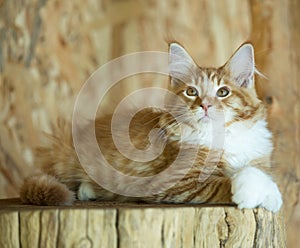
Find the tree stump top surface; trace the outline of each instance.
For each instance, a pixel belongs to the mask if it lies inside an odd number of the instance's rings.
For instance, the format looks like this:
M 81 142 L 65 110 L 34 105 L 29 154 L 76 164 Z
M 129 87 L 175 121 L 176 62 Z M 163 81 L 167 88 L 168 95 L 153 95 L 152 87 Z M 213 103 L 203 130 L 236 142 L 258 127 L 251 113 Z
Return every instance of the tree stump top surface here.
M 0 199 L 0 247 L 107 247 L 118 248 L 137 247 L 150 248 L 155 247 L 159 248 L 172 247 L 203 248 L 210 247 L 286 247 L 286 237 L 282 212 L 274 214 L 262 208 L 241 210 L 234 205 L 192 204 L 157 204 L 135 203 L 97 202 L 76 202 L 71 206 L 41 206 L 25 205 L 17 198 L 11 199 Z
M 74 205 L 66 206 L 40 206 L 23 204 L 19 198 L 9 198 L 7 199 L 0 199 L 0 211 L 7 210 L 5 211 L 26 210 L 45 210 L 50 209 L 48 210 L 55 209 L 106 209 L 110 208 L 115 209 L 124 209 L 124 208 L 128 209 L 133 208 L 131 209 L 142 208 L 158 208 L 162 209 L 169 208 L 221 208 L 227 207 L 236 208 L 236 204 L 186 204 L 188 203 L 180 204 L 171 204 L 163 203 L 151 204 L 143 202 L 119 202 L 97 201 L 75 201 Z

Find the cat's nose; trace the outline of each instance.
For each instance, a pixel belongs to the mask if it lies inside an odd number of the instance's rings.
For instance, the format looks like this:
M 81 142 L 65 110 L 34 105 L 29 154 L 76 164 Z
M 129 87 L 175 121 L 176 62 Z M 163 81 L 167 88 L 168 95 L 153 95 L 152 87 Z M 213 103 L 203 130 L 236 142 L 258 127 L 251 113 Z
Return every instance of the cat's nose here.
M 212 105 L 206 104 L 201 104 L 200 106 L 206 113 L 208 110 L 208 108 L 212 107 Z

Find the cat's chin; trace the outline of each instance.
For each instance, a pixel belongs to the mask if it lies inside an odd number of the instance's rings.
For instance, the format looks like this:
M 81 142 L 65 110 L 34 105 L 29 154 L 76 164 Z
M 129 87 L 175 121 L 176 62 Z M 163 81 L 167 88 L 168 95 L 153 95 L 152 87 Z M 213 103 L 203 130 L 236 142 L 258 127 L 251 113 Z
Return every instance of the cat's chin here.
M 211 118 L 208 116 L 206 115 L 200 118 L 200 123 L 206 124 L 207 123 L 211 122 Z

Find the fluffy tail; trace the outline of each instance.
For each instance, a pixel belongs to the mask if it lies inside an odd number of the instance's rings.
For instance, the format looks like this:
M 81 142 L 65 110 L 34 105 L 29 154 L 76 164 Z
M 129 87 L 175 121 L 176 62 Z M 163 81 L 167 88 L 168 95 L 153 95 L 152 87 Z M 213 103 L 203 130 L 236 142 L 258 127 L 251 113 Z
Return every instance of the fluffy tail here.
M 20 190 L 20 197 L 22 202 L 26 204 L 41 205 L 70 205 L 74 202 L 75 198 L 75 194 L 67 188 L 67 186 L 61 183 L 53 176 L 41 173 L 39 173 L 25 179 L 25 180 Z

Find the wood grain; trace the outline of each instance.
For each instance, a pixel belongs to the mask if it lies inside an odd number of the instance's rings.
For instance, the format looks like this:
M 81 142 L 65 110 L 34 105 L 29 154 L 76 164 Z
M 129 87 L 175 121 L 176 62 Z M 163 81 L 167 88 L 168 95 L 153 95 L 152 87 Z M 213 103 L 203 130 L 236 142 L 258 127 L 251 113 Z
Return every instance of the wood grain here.
M 233 206 L 225 205 L 178 205 L 165 204 L 161 205 L 139 204 L 123 204 L 91 202 L 76 202 L 74 206 L 68 207 L 43 207 L 22 205 L 18 199 L 0 200 L 0 247 L 31 247 L 99 247 L 122 248 L 179 247 L 194 248 L 199 247 L 203 248 L 220 247 L 286 247 L 286 240 L 284 224 L 282 213 L 274 214 L 263 209 L 245 210 L 240 210 Z

